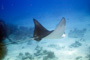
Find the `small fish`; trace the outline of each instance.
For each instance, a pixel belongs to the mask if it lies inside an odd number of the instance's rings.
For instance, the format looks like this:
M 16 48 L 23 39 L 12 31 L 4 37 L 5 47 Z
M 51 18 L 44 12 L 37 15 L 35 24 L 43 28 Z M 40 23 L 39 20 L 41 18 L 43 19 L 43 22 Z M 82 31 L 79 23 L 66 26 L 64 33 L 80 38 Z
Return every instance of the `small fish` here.
M 61 38 L 64 33 L 65 33 L 65 29 L 66 23 L 64 16 L 59 23 L 55 30 L 49 31 L 44 27 L 35 19 L 33 19 L 35 26 L 34 30 L 33 39 L 37 41 L 41 41 L 42 37 L 44 39 L 57 39 Z

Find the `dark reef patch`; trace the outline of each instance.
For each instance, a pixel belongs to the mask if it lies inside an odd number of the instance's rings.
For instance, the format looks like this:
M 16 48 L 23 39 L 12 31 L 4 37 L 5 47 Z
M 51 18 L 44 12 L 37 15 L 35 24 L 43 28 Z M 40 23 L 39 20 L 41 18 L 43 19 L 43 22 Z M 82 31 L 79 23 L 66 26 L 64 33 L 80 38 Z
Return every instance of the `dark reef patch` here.
M 56 60 L 59 59 L 55 56 L 54 52 L 50 51 L 48 51 L 47 56 L 45 56 L 44 55 L 43 60 Z
M 65 46 L 61 46 L 61 47 L 55 44 L 51 44 L 47 46 L 50 48 L 53 48 L 57 50 L 60 50 L 65 48 Z
M 35 58 L 28 52 L 24 53 L 26 54 L 20 53 L 19 54 L 17 57 L 18 59 L 23 60 L 28 60 L 26 59 L 31 60 L 33 60 Z
M 78 41 L 76 41 L 68 47 L 73 48 L 77 48 L 83 45 Z
M 68 33 L 68 37 L 73 38 L 80 38 L 84 37 L 84 35 L 87 30 L 86 28 L 85 28 L 81 30 L 80 30 L 76 28 L 74 30 L 70 30 L 69 35 Z
M 28 28 L 28 27 L 13 25 L 15 24 L 7 24 L 7 27 L 9 31 L 8 31 L 10 35 L 9 37 L 14 41 L 17 42 L 19 40 L 24 40 L 28 38 L 31 38 L 33 35 L 34 28 L 32 27 Z
M 21 60 L 33 60 L 37 59 L 37 60 L 41 59 L 46 60 L 57 60 L 59 59 L 55 56 L 54 52 L 46 50 L 43 50 L 42 47 L 38 46 L 37 46 L 35 50 L 36 52 L 32 54 L 28 52 L 22 53 L 22 52 L 18 54 L 17 59 L 18 60 L 18 59 Z
M 86 57 L 88 60 L 90 60 L 90 54 L 87 54 Z
M 82 60 L 82 56 L 78 56 L 78 58 L 77 56 L 75 60 Z

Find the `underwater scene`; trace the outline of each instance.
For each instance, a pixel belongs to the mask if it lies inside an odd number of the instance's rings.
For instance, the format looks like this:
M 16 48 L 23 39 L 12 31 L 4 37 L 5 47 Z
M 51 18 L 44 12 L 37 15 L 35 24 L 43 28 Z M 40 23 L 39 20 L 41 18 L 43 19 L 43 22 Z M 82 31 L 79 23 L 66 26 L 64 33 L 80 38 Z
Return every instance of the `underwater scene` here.
M 0 0 L 0 60 L 90 60 L 90 0 Z

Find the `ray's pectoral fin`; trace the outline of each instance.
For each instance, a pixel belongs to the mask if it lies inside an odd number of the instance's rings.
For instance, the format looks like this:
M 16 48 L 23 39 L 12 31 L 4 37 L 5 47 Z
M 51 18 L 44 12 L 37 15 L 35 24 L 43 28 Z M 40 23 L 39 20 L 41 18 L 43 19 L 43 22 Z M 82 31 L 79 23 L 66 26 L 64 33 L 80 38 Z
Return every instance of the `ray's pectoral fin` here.
M 45 28 L 35 19 L 33 19 L 35 26 L 34 32 L 33 36 L 34 40 L 39 41 L 43 38 L 46 39 L 57 39 L 62 37 L 62 36 L 65 32 L 65 27 L 66 23 L 65 18 L 62 18 L 62 19 L 59 23 L 55 30 L 49 31 Z
M 60 39 L 65 32 L 65 28 L 66 22 L 64 17 L 63 17 L 54 31 L 44 38 L 49 39 Z
M 35 19 L 33 19 L 35 26 L 34 32 L 33 36 L 34 40 L 39 41 L 43 38 L 50 34 L 52 31 L 49 31 L 45 28 Z

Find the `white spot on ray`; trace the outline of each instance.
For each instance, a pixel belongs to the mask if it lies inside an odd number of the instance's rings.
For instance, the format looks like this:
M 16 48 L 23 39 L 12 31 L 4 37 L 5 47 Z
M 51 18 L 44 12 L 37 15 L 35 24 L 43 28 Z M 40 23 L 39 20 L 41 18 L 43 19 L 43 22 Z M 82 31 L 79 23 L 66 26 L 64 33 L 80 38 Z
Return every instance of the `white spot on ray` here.
M 66 35 L 67 34 L 63 34 L 62 37 L 64 38 Z

